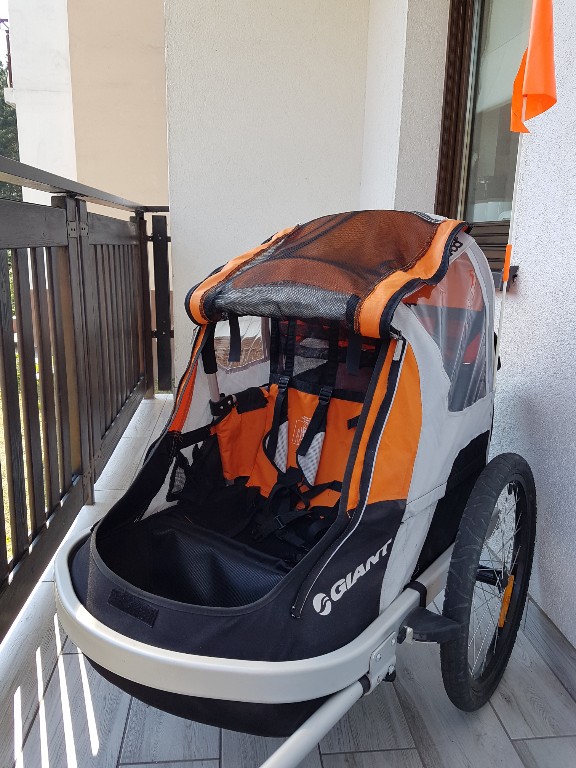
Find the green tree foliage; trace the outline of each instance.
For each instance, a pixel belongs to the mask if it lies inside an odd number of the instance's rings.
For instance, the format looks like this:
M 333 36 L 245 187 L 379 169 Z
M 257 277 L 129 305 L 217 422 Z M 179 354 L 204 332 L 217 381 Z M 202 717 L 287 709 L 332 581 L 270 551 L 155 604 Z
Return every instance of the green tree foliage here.
M 0 61 L 0 155 L 16 160 L 19 160 L 17 125 L 16 112 L 14 108 L 5 102 L 4 93 L 4 89 L 7 85 L 7 72 L 1 60 Z M 21 188 L 0 181 L 0 197 L 15 200 L 22 200 Z

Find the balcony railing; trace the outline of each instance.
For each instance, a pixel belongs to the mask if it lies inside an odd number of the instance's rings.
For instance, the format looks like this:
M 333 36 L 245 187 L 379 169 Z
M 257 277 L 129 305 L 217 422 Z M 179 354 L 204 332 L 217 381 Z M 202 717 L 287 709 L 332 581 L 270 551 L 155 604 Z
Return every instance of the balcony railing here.
M 93 501 L 93 486 L 142 398 L 154 394 L 153 336 L 156 340 L 161 387 L 171 388 L 170 327 L 168 273 L 168 239 L 165 216 L 153 216 L 153 237 L 148 237 L 146 213 L 168 211 L 166 207 L 144 206 L 0 157 L 0 180 L 53 193 L 51 206 L 0 200 L 0 613 L 0 638 L 5 634 L 82 506 Z M 148 242 L 154 242 L 156 331 L 152 331 Z M 87 211 L 87 201 L 120 209 L 130 214 L 125 220 Z

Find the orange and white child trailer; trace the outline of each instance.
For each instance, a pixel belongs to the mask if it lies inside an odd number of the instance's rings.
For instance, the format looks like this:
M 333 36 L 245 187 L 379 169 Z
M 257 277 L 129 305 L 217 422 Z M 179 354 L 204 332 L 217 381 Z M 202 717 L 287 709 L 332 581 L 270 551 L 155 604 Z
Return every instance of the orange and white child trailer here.
M 59 610 L 65 628 L 105 676 L 143 700 L 182 716 L 263 735 L 295 735 L 271 765 L 295 765 L 294 756 L 313 743 L 300 727 L 307 721 L 314 738 L 358 698 L 394 673 L 396 643 L 404 639 L 438 640 L 451 659 L 466 627 L 465 641 L 475 630 L 448 603 L 443 617 L 424 609 L 445 585 L 452 548 L 486 469 L 493 413 L 494 285 L 487 261 L 463 223 L 418 213 L 363 211 L 328 216 L 281 231 L 257 248 L 230 261 L 189 292 L 185 308 L 197 328 L 190 361 L 177 391 L 173 413 L 131 488 L 91 532 L 73 541 L 57 567 Z M 487 566 L 479 549 L 475 583 L 492 592 L 499 612 L 504 602 L 512 624 L 524 599 L 529 563 L 518 556 L 514 522 L 511 561 L 495 556 Z M 533 506 L 533 485 L 521 471 L 500 482 L 502 494 L 513 492 L 527 519 Z M 495 535 L 497 500 L 487 513 L 481 545 Z M 493 656 L 503 634 L 487 638 Z M 491 657 L 478 678 L 491 669 Z

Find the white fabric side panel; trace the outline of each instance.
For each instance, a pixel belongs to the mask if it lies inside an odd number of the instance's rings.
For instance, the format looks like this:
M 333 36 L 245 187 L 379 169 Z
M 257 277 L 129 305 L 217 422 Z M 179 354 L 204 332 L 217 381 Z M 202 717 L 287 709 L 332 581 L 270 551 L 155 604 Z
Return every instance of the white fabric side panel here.
M 395 312 L 393 325 L 400 330 L 412 347 L 419 368 L 422 406 L 422 426 L 419 444 L 414 466 L 407 506 L 399 532 L 393 546 L 382 587 L 380 609 L 386 608 L 410 579 L 414 566 L 427 534 L 436 501 L 443 496 L 449 475 L 459 451 L 478 435 L 489 430 L 491 426 L 493 399 L 492 393 L 461 412 L 448 412 L 449 379 L 443 368 L 440 351 L 435 343 L 409 308 L 401 304 Z M 405 526 L 410 519 L 415 519 L 413 525 Z M 405 539 L 406 532 L 410 533 L 409 544 Z
M 435 502 L 417 514 L 409 514 L 401 524 L 393 546 L 382 587 L 380 602 L 380 611 L 389 606 L 410 579 L 420 555 L 421 550 L 432 520 L 436 504 Z

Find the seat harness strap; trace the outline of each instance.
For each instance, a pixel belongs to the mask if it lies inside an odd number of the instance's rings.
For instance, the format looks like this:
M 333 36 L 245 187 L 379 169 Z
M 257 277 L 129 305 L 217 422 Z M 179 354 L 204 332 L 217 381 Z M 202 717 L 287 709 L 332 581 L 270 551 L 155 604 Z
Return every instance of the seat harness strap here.
M 310 528 L 312 535 L 317 535 L 333 522 L 333 515 L 320 514 L 310 510 L 310 502 L 325 490 L 341 492 L 342 483 L 336 480 L 314 485 L 315 478 L 320 461 L 326 426 L 328 408 L 336 380 L 339 362 L 339 327 L 334 323 L 330 329 L 328 356 L 323 373 L 324 382 L 321 387 L 317 405 L 296 452 L 297 467 L 286 468 L 286 458 L 281 469 L 277 458 L 280 427 L 288 419 L 284 405 L 290 379 L 288 370 L 292 376 L 294 361 L 288 350 L 295 350 L 295 334 L 291 334 L 289 328 L 286 346 L 284 375 L 279 377 L 278 391 L 272 423 L 265 449 L 268 458 L 275 457 L 274 465 L 278 471 L 277 481 L 271 490 L 264 510 L 257 516 L 253 533 L 256 540 L 261 540 L 274 533 L 280 538 L 285 539 L 291 537 L 298 546 L 304 546 L 305 540 L 286 528 L 302 517 L 313 515 L 318 517 Z
M 284 367 L 283 372 L 278 379 L 278 390 L 275 402 L 271 428 L 263 443 L 263 448 L 266 455 L 279 472 L 284 472 L 286 468 L 286 447 L 280 452 L 284 459 L 283 466 L 278 466 L 277 454 L 280 426 L 285 419 L 287 408 L 286 399 L 288 386 L 294 370 L 296 333 L 296 320 L 289 320 L 288 325 L 284 359 Z M 276 358 L 278 351 L 278 341 L 276 335 L 273 331 L 272 338 L 273 343 L 276 348 Z

